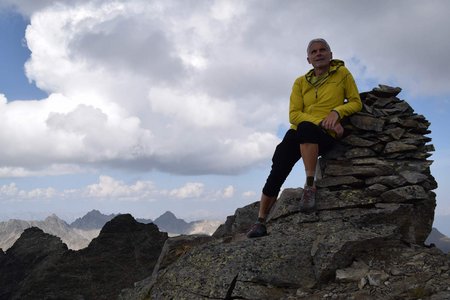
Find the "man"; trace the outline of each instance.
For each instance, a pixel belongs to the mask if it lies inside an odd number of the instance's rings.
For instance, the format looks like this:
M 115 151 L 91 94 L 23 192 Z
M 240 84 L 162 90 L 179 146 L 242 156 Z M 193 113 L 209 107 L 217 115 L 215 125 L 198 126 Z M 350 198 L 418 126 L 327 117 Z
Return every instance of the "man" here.
M 265 224 L 266 218 L 276 200 L 281 187 L 297 161 L 302 157 L 306 175 L 306 181 L 300 202 L 300 209 L 303 213 L 315 210 L 315 200 L 316 188 L 314 183 L 316 166 L 319 155 L 325 154 L 342 135 L 344 130 L 340 122 L 343 118 L 361 110 L 362 106 L 358 90 L 352 75 L 344 65 L 343 61 L 332 58 L 332 54 L 329 44 L 322 38 L 311 40 L 307 48 L 307 61 L 314 67 L 309 72 L 295 80 L 290 98 L 289 119 L 291 126 L 282 141 L 276 148 L 272 160 L 272 167 L 262 192 L 259 211 L 258 220 L 246 235 L 250 238 L 265 236 L 267 232 Z

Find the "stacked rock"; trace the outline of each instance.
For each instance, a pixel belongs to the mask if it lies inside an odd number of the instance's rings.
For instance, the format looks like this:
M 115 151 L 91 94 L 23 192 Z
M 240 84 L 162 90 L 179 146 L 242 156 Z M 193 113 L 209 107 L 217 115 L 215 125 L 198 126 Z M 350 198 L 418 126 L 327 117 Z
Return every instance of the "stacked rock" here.
M 433 145 L 427 143 L 432 140 L 425 135 L 431 133 L 428 129 L 430 124 L 423 115 L 416 114 L 409 104 L 396 97 L 402 89 L 379 85 L 379 87 L 361 94 L 363 105 L 362 111 L 350 117 L 348 123 L 344 125 L 347 134 L 331 152 L 319 159 L 317 184 L 319 188 L 317 205 L 319 209 L 336 209 L 336 207 L 373 207 L 388 203 L 402 204 L 408 213 L 419 217 L 409 221 L 401 231 L 402 239 L 414 243 L 423 243 L 431 230 L 434 216 L 435 200 L 435 194 L 431 191 L 436 188 L 437 184 L 430 172 L 430 166 L 433 161 L 426 159 L 431 156 L 430 152 L 434 151 Z

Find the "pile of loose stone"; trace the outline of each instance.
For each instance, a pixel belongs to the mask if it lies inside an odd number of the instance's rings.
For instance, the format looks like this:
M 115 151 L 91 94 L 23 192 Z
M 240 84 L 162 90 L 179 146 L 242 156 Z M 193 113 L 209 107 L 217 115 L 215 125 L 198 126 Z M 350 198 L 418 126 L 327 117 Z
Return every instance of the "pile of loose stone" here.
M 431 132 L 427 129 L 430 124 L 423 115 L 417 115 L 408 103 L 396 97 L 402 89 L 381 85 L 369 92 L 360 94 L 364 105 L 362 111 L 350 117 L 345 127 L 347 134 L 333 151 L 319 160 L 319 179 L 317 184 L 320 188 L 318 203 L 320 209 L 325 209 L 340 203 L 348 207 L 352 202 L 356 206 L 360 207 L 364 205 L 371 206 L 384 203 L 401 203 L 413 210 L 412 214 L 420 214 L 420 218 L 411 221 L 409 226 L 403 227 L 402 238 L 413 243 L 423 243 L 431 230 L 434 216 L 435 200 L 435 194 L 431 191 L 436 188 L 437 184 L 430 172 L 431 161 L 427 159 L 434 147 L 428 144 L 432 139 L 425 135 Z

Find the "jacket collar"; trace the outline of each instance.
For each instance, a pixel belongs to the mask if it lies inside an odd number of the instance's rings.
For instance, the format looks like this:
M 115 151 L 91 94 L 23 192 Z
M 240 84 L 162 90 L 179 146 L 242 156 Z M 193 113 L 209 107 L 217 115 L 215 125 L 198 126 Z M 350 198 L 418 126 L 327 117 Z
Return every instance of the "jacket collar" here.
M 344 62 L 344 61 L 337 59 L 333 59 L 330 61 L 330 65 L 329 74 L 331 74 L 337 71 L 340 67 L 345 65 Z M 305 75 L 307 81 L 311 83 L 311 80 L 314 75 L 314 69 L 310 69 Z M 327 75 L 326 77 L 328 77 Z

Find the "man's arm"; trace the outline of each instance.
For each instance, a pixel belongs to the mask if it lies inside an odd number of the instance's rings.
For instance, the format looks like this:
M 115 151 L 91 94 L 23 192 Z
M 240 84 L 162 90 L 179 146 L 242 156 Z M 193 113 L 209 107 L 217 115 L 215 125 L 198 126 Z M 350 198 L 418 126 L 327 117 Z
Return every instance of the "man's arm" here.
M 346 117 L 358 112 L 362 109 L 362 104 L 358 90 L 355 81 L 353 77 L 349 71 L 344 80 L 345 90 L 345 98 L 349 101 L 344 104 L 334 108 L 333 110 L 337 112 L 339 119 Z

